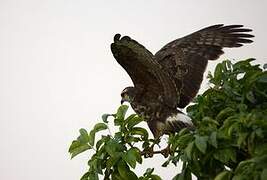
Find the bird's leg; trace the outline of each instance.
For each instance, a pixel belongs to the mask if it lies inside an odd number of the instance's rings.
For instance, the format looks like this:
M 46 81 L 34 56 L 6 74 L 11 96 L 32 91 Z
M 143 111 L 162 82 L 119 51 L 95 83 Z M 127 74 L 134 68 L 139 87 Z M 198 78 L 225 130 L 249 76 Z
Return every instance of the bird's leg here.
M 158 138 L 154 140 L 152 144 L 152 145 L 145 149 L 144 153 L 144 157 L 146 158 L 150 158 L 153 157 L 154 153 L 155 154 L 154 150 L 154 146 L 159 143 L 160 139 Z
M 170 154 L 170 147 L 169 145 L 164 149 L 158 151 L 154 151 L 154 145 L 157 143 L 154 143 L 149 147 L 145 149 L 147 150 L 143 151 L 143 154 L 145 158 L 149 158 L 153 157 L 154 154 L 162 154 L 166 159 Z
M 153 157 L 154 153 L 154 145 L 156 144 L 152 144 L 152 146 L 148 147 L 145 152 L 144 156 L 145 158 L 149 158 Z
M 166 158 L 169 156 L 170 152 L 170 145 L 168 145 L 165 149 L 161 150 L 161 154 Z

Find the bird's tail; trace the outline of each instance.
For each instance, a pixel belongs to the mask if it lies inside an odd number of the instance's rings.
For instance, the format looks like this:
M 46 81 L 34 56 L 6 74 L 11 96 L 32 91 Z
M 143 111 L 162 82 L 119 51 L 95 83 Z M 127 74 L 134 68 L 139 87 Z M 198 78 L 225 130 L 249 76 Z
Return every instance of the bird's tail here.
M 191 118 L 184 114 L 180 112 L 178 112 L 178 113 L 168 117 L 165 123 L 165 133 L 172 133 L 179 132 L 181 129 L 186 128 L 192 131 L 196 128 L 192 122 Z
M 165 122 L 159 121 L 148 121 L 148 125 L 150 129 L 154 136 L 154 138 L 158 138 L 164 134 L 168 134 L 178 132 L 184 128 L 186 128 L 192 131 L 196 128 L 195 127 L 192 122 L 191 119 L 191 118 L 179 111 L 177 114 L 177 111 L 170 116 L 168 116 Z

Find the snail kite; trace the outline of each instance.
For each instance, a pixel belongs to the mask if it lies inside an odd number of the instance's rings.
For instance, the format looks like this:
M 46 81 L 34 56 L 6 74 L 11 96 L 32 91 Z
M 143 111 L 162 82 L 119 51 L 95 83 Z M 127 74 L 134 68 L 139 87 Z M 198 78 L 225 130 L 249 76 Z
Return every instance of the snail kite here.
M 224 26 L 222 23 L 204 28 L 189 35 L 173 41 L 167 44 L 154 55 L 143 46 L 136 41 L 127 36 L 121 37 L 119 33 L 114 36 L 114 41 L 111 45 L 111 50 L 118 63 L 126 70 L 133 82 L 134 87 L 127 87 L 121 92 L 122 102 L 127 101 L 130 103 L 134 111 L 140 116 L 144 118 L 153 134 L 156 139 L 164 134 L 176 132 L 185 127 L 191 129 L 195 128 L 190 118 L 177 109 L 186 107 L 196 95 L 203 79 L 203 74 L 207 66 L 208 60 L 216 60 L 224 53 L 222 49 L 225 47 L 229 48 L 242 46 L 245 43 L 249 43 L 253 42 L 250 38 L 255 37 L 247 33 L 253 30 L 245 28 L 241 25 L 232 25 Z

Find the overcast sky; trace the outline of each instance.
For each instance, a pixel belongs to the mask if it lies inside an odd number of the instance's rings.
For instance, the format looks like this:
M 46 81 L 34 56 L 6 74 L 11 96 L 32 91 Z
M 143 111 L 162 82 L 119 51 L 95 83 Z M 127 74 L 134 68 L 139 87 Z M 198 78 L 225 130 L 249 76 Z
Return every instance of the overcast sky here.
M 114 34 L 128 35 L 137 40 L 154 53 L 170 41 L 193 32 L 203 27 L 219 23 L 230 24 L 242 24 L 254 30 L 254 43 L 238 49 L 227 49 L 225 54 L 220 58 L 242 59 L 250 57 L 256 57 L 258 63 L 267 63 L 266 41 L 267 24 L 266 15 L 267 1 L 235 0 L 225 0 L 221 1 L 207 0 L 198 1 L 186 0 L 136 0 L 132 1 L 120 0 L 93 0 L 0 0 L 0 142 L 0 179 L 11 180 L 76 180 L 87 170 L 88 153 L 71 160 L 68 152 L 68 148 L 72 140 L 78 136 L 78 130 L 82 127 L 89 129 L 98 121 L 103 113 L 114 113 L 120 102 L 120 93 L 123 88 L 132 84 L 131 80 L 123 69 L 117 64 L 110 51 L 110 47 Z M 160 166 L 164 160 L 158 157 L 151 161 L 147 161 L 144 166 L 138 168 L 138 173 L 143 172 L 147 167 Z M 178 172 L 176 168 L 164 169 L 158 168 L 157 171 L 164 179 L 168 179 Z M 208 70 L 212 70 L 217 61 L 208 65 Z M 203 82 L 202 91 L 207 87 Z

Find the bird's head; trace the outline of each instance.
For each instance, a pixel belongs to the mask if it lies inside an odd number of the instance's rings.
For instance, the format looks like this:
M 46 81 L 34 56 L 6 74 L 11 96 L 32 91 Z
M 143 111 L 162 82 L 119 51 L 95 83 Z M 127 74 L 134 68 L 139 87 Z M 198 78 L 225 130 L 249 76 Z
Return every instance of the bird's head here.
M 121 102 L 122 105 L 124 102 L 128 102 L 131 103 L 134 99 L 136 95 L 136 88 L 132 87 L 126 87 L 121 93 L 121 99 L 122 97 Z

